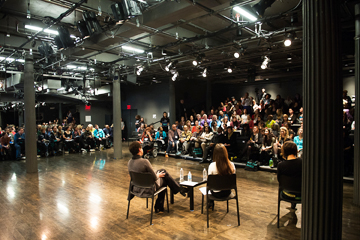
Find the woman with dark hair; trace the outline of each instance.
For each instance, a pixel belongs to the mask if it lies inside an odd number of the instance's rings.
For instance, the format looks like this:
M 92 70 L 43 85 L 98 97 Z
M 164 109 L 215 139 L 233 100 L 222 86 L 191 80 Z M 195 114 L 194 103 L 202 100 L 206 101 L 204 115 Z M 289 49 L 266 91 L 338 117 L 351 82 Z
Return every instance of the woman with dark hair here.
M 290 177 L 294 179 L 294 183 L 299 182 L 301 183 L 302 173 L 302 159 L 296 157 L 298 151 L 295 143 L 291 141 L 286 141 L 288 142 L 285 142 L 282 148 L 282 154 L 285 160 L 278 165 L 277 170 L 277 179 L 279 180 L 282 175 Z M 283 197 L 291 200 L 295 199 L 300 201 L 301 197 L 300 193 L 294 193 L 282 191 L 281 193 Z M 296 208 L 296 204 L 292 204 L 291 206 L 292 210 Z
M 161 125 L 163 129 L 163 131 L 168 132 L 168 127 L 170 124 L 170 120 L 167 115 L 167 112 L 163 112 L 163 116 L 160 120 Z
M 193 115 L 191 115 L 189 120 L 190 120 L 191 127 L 195 126 L 195 121 Z M 191 128 L 190 127 L 190 129 L 191 129 Z
M 271 132 L 270 129 L 266 128 L 265 129 L 263 137 L 263 142 L 261 150 L 260 159 L 262 165 L 267 165 L 272 155 L 273 147 L 275 140 L 275 138 Z
M 136 115 L 135 118 L 135 131 L 139 131 L 137 130 L 139 129 L 141 125 L 140 122 L 140 117 L 141 119 L 140 115 Z
M 222 144 L 216 144 L 214 148 L 213 155 L 213 163 L 210 164 L 208 170 L 208 175 L 218 175 L 222 176 L 231 175 L 236 173 L 236 169 L 233 163 L 229 161 L 228 154 L 226 147 Z M 223 198 L 228 196 L 231 194 L 231 190 L 227 190 L 217 191 L 213 190 L 215 191 L 211 191 L 212 196 L 216 197 L 217 198 Z M 214 203 L 215 202 L 211 201 L 208 203 L 208 207 L 214 207 Z
M 142 148 L 144 153 L 144 157 L 147 158 L 148 158 L 149 154 L 148 156 L 147 151 L 151 149 L 153 146 L 153 139 L 151 135 L 151 128 L 149 127 L 147 127 L 143 133 L 141 137 L 140 143 L 141 141 L 142 145 Z

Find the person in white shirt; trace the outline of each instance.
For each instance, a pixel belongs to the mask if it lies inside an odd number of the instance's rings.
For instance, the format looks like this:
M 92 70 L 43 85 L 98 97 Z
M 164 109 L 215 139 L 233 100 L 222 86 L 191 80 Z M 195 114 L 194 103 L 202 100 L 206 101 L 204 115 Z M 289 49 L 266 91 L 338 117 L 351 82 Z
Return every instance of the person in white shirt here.
M 236 169 L 234 163 L 230 162 L 227 150 L 224 144 L 219 143 L 214 147 L 213 158 L 213 163 L 210 164 L 208 170 L 208 175 L 218 175 L 222 176 L 235 174 L 236 173 Z M 213 190 L 215 191 L 211 191 L 211 193 L 214 197 L 219 198 L 227 197 L 231 194 L 231 190 L 227 190 L 217 191 Z M 213 208 L 214 206 L 214 202 L 210 200 L 208 207 L 209 208 Z

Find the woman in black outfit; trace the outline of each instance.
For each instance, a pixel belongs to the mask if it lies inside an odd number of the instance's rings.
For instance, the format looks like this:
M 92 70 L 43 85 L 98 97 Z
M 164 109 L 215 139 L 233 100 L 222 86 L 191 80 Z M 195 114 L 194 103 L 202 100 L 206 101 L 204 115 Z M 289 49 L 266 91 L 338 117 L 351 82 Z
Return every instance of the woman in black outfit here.
M 262 164 L 263 165 L 267 165 L 272 155 L 273 147 L 275 140 L 275 138 L 269 129 L 266 128 L 264 133 L 263 140 L 262 148 L 261 149 L 260 160 Z
M 297 147 L 295 143 L 291 141 L 286 141 L 288 142 L 285 142 L 282 148 L 282 154 L 283 156 L 286 160 L 280 163 L 279 164 L 277 168 L 277 178 L 279 182 L 280 177 L 283 175 L 290 177 L 293 179 L 292 183 L 296 186 L 301 185 L 302 171 L 302 160 L 303 159 L 295 157 L 297 156 Z M 292 200 L 292 199 L 301 200 L 301 195 L 300 193 L 296 193 L 281 191 L 282 197 Z M 292 204 L 290 208 L 294 209 L 296 208 L 296 204 Z
M 168 130 L 168 127 L 170 123 L 170 119 L 167 116 L 167 112 L 163 112 L 163 116 L 160 120 L 161 125 L 163 129 L 163 132 L 164 130 L 167 134 Z

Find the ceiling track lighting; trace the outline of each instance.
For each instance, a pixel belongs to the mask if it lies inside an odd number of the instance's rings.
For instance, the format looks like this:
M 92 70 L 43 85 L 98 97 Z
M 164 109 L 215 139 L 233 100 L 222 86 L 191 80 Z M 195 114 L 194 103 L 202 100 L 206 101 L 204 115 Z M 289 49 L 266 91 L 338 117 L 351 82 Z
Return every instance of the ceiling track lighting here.
M 172 77 L 172 81 L 175 81 L 179 75 L 178 71 L 175 71 Z
M 205 77 L 207 77 L 207 69 L 206 67 L 202 73 L 202 76 Z
M 178 62 L 178 60 L 174 60 L 176 61 L 171 62 L 167 65 L 165 66 L 165 70 L 168 72 L 172 69 L 176 67 L 176 65 Z
M 137 71 L 136 73 L 139 77 L 144 69 L 144 67 L 142 66 L 137 66 Z
M 233 71 L 231 67 L 230 67 L 227 69 L 228 73 L 232 73 Z
M 285 36 L 284 43 L 285 47 L 288 47 L 292 45 L 292 41 L 294 40 L 294 34 L 290 33 L 286 33 Z
M 244 17 L 245 18 L 246 18 L 252 22 L 253 22 L 257 21 L 257 17 L 255 16 L 251 13 L 243 8 L 237 6 L 232 9 L 234 10 L 240 14 L 240 16 Z
M 205 56 L 205 54 L 199 54 L 196 59 L 197 60 L 193 60 L 192 65 L 196 67 L 196 66 L 200 65 L 203 60 L 203 59 Z
M 261 69 L 267 69 L 268 67 L 269 62 L 271 61 L 269 57 L 265 56 L 264 57 L 264 61 L 262 62 Z

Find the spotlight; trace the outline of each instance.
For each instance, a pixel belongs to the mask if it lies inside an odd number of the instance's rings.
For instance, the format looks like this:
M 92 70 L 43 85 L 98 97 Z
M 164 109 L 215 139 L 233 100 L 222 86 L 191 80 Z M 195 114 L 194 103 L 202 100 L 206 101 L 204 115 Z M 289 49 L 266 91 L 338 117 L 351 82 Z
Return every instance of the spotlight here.
M 179 75 L 179 74 L 176 70 L 172 77 L 172 81 L 175 81 L 176 79 Z
M 292 58 L 291 54 L 287 54 L 287 59 L 288 61 L 292 60 Z
M 265 10 L 269 7 L 271 7 L 271 5 L 277 0 L 261 0 L 260 2 L 256 4 L 252 7 L 258 15 L 262 18 L 264 15 Z
M 287 33 L 285 37 L 284 44 L 287 48 L 288 47 L 291 46 L 292 42 L 292 41 L 294 38 L 293 34 L 291 33 Z
M 162 55 L 167 55 L 167 51 L 163 49 L 162 51 Z
M 237 52 L 235 52 L 234 55 L 235 58 L 239 58 L 240 56 L 241 55 Z
M 202 74 L 203 77 L 207 77 L 207 68 L 205 68 Z
M 144 67 L 143 66 L 139 66 L 137 67 L 138 71 L 137 69 L 137 74 L 139 77 L 144 69 Z
M 175 68 L 175 66 L 178 62 L 178 60 L 173 61 L 175 62 L 170 62 L 165 68 L 166 71 L 170 71 L 170 69 Z
M 42 91 L 42 87 L 40 86 L 36 89 L 38 89 L 38 91 Z
M 268 64 L 271 60 L 266 56 L 264 58 L 263 64 L 262 62 L 261 68 L 264 69 L 268 68 Z
M 195 60 L 191 63 L 195 66 L 199 65 L 197 64 L 199 63 Z
M 231 67 L 230 67 L 227 69 L 228 73 L 232 73 L 233 71 Z

